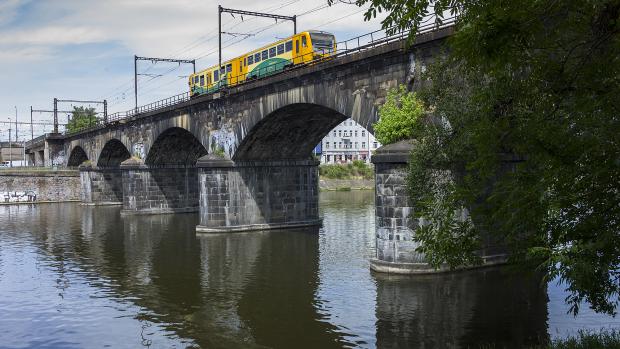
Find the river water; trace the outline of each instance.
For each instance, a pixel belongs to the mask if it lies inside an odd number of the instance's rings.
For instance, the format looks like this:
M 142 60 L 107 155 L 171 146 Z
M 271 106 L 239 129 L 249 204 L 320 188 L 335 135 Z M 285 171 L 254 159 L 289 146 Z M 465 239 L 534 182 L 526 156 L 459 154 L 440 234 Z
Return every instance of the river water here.
M 196 235 L 197 214 L 120 217 L 119 207 L 89 207 L 76 204 L 56 204 L 0 206 L 0 348 L 348 348 L 472 348 L 493 342 L 496 347 L 515 347 L 573 333 L 582 328 L 620 327 L 618 319 L 595 314 L 584 305 L 578 318 L 567 314 L 564 287 L 553 282 L 543 286 L 537 276 L 500 268 L 423 277 L 391 277 L 370 273 L 368 260 L 374 255 L 374 219 L 373 192 L 322 192 L 320 208 L 324 223 L 321 229 L 214 235 Z

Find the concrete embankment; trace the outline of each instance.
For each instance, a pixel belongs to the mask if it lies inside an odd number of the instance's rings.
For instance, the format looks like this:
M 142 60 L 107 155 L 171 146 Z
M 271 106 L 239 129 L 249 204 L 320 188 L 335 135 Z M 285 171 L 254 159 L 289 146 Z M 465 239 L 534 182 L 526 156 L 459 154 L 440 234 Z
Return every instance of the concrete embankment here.
M 375 184 L 373 179 L 330 179 L 321 177 L 319 180 L 319 184 L 320 190 L 333 191 L 362 190 L 374 190 Z
M 76 201 L 80 200 L 80 189 L 81 191 L 79 171 L 73 170 L 31 169 L 4 169 L 0 171 L 0 204 L 29 203 L 61 202 L 70 201 Z

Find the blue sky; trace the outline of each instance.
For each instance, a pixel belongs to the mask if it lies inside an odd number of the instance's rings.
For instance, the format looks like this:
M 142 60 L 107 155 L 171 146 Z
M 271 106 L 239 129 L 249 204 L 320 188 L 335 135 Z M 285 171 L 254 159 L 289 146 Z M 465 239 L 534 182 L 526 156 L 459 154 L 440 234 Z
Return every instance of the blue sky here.
M 30 105 L 37 109 L 52 109 L 52 99 L 109 100 L 109 112 L 124 111 L 133 107 L 133 55 L 197 60 L 197 70 L 203 69 L 217 63 L 217 6 L 290 15 L 298 15 L 298 30 L 317 29 L 334 33 L 339 41 L 381 28 L 379 19 L 364 23 L 363 10 L 353 5 L 342 3 L 323 8 L 328 0 L 266 0 L 262 1 L 222 0 L 125 0 L 0 0 L 0 121 L 15 120 L 15 105 L 18 110 L 18 121 L 30 121 Z M 223 14 L 223 31 L 242 33 L 262 32 L 241 42 L 239 37 L 223 36 L 223 58 L 232 57 L 292 33 L 292 24 L 284 22 L 274 26 L 274 20 L 262 18 L 244 18 Z M 140 62 L 139 71 L 160 76 L 142 76 L 139 80 L 139 104 L 144 104 L 183 92 L 187 89 L 186 77 L 191 71 L 191 66 L 161 63 Z M 8 125 L 0 123 L 0 140 L 8 139 Z M 19 136 L 30 138 L 29 127 L 19 126 Z M 34 114 L 34 120 L 51 120 L 50 114 Z M 36 126 L 35 136 L 51 129 Z M 60 107 L 71 110 L 71 103 Z

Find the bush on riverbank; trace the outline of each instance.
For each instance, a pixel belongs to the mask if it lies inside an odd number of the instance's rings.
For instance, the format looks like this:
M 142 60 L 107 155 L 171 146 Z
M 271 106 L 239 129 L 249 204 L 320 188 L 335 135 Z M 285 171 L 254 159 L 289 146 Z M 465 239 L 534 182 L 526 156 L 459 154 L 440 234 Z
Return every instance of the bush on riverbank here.
M 597 349 L 620 348 L 620 331 L 614 330 L 595 332 L 585 331 L 580 331 L 576 336 L 553 341 L 549 346 L 543 348 L 558 349 Z
M 528 347 L 530 349 L 616 349 L 620 348 L 620 330 L 601 330 L 600 332 L 590 331 L 579 331 L 577 335 L 562 339 L 557 339 L 552 341 L 548 344 Z M 482 345 L 480 349 L 496 349 L 497 347 L 493 345 Z
M 331 164 L 321 165 L 319 168 L 319 173 L 321 177 L 332 179 L 370 179 L 374 178 L 374 169 L 363 161 L 359 160 L 356 160 L 351 163 L 345 164 Z

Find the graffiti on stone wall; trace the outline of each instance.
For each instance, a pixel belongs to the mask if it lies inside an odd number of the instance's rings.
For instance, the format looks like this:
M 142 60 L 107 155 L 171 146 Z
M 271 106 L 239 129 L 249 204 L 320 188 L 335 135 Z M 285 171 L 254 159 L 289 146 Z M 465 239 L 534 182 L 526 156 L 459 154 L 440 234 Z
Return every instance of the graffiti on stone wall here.
M 146 157 L 144 144 L 141 142 L 140 142 L 132 145 L 132 153 L 131 151 L 132 156 L 136 157 L 140 159 L 145 159 Z
M 209 153 L 213 153 L 218 149 L 223 149 L 227 156 L 231 158 L 236 148 L 237 144 L 237 140 L 234 131 L 224 128 L 221 129 L 212 131 L 211 136 Z
M 7 203 L 26 202 L 33 202 L 37 201 L 37 192 L 30 190 L 25 191 L 3 192 L 0 192 L 0 198 L 1 202 Z
M 65 164 L 66 164 L 66 154 L 65 150 L 60 150 L 52 159 L 52 166 L 61 166 Z

